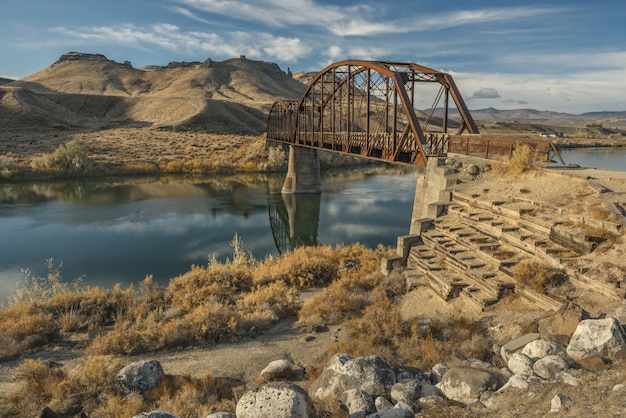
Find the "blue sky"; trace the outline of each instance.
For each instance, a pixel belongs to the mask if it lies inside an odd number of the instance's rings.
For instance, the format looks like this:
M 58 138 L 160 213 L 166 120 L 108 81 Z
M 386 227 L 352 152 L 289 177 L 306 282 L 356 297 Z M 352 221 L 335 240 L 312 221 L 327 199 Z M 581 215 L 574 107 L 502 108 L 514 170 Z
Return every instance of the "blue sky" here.
M 14 78 L 24 77 L 48 66 L 68 51 L 99 53 L 119 62 L 130 60 L 135 67 L 151 64 L 164 65 L 171 61 L 203 61 L 208 58 L 219 61 L 242 55 L 252 59 L 274 62 L 293 71 L 316 71 L 333 62 L 345 59 L 374 59 L 413 62 L 452 74 L 470 108 L 494 107 L 501 109 L 528 108 L 576 113 L 605 110 L 626 110 L 626 4 L 623 0 L 571 1 L 549 0 L 485 0 L 481 1 L 453 0 L 431 1 L 327 0 L 5 0 L 0 7 L 0 76 Z

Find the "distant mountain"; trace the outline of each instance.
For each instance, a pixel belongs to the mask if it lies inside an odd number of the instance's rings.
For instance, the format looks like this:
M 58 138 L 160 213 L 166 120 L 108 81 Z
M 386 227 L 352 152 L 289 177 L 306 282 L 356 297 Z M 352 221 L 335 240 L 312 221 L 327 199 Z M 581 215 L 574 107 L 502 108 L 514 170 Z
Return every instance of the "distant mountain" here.
M 13 82 L 14 81 L 16 80 L 4 78 L 0 77 L 0 85 L 2 85 Z
M 134 69 L 130 62 L 120 63 L 107 59 L 104 55 L 73 52 L 64 55 L 50 66 L 24 78 L 0 87 L 0 123 L 7 128 L 28 126 L 65 128 L 98 129 L 127 126 L 132 127 L 148 126 L 218 133 L 259 134 L 265 130 L 268 110 L 276 98 L 299 98 L 306 86 L 283 71 L 274 63 L 249 60 L 244 57 L 218 62 L 209 59 L 203 62 L 172 62 L 165 66 L 152 66 Z
M 523 109 L 501 110 L 490 107 L 483 109 L 478 109 L 470 110 L 472 117 L 478 121 L 487 121 L 547 125 L 557 127 L 584 127 L 590 125 L 593 127 L 613 127 L 626 128 L 626 111 L 613 112 L 609 111 L 605 112 L 592 112 L 580 114 L 573 114 L 550 111 L 541 111 L 533 109 Z M 450 111 L 450 116 L 455 117 L 459 116 L 458 111 L 454 110 Z M 433 113 L 436 115 L 442 115 L 444 110 L 439 108 Z M 422 110 L 427 114 L 431 110 Z

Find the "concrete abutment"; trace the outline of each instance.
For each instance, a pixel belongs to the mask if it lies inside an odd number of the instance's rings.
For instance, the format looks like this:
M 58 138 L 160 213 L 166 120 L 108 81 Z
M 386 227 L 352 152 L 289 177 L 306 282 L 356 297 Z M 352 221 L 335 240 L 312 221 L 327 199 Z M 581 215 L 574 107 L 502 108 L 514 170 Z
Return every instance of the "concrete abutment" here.
M 284 194 L 310 193 L 321 193 L 321 188 L 320 162 L 319 160 L 318 151 L 315 149 L 290 145 L 289 149 L 288 170 L 281 192 Z

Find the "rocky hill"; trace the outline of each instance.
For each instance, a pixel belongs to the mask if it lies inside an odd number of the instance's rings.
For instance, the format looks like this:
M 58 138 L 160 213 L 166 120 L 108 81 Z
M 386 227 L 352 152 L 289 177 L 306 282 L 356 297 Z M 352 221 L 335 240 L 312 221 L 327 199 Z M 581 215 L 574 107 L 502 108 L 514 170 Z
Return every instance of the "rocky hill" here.
M 72 52 L 62 56 L 57 62 L 42 70 L 19 80 L 4 84 L 0 89 L 0 121 L 5 129 L 36 128 L 78 129 L 95 130 L 119 127 L 165 127 L 178 130 L 220 133 L 259 134 L 265 130 L 267 113 L 276 97 L 293 98 L 300 97 L 305 86 L 272 63 L 249 60 L 244 57 L 218 62 L 209 59 L 203 62 L 172 62 L 165 66 L 152 66 L 136 69 L 130 62 L 118 63 L 102 55 Z

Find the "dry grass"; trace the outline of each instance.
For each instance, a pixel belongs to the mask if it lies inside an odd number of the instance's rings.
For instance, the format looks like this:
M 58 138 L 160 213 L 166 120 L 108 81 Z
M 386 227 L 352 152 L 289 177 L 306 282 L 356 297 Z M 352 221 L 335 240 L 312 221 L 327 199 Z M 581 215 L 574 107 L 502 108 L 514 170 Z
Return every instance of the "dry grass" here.
M 532 260 L 525 260 L 516 265 L 513 270 L 513 278 L 517 280 L 520 284 L 527 286 L 540 293 L 547 293 L 553 288 L 561 285 L 565 282 L 566 278 L 564 274 L 561 270 L 553 268 L 545 264 Z
M 125 394 L 115 383 L 114 375 L 121 367 L 120 361 L 103 355 L 133 355 L 193 345 L 200 346 L 237 339 L 252 329 L 263 330 L 282 318 L 299 315 L 302 325 L 312 325 L 316 320 L 306 317 L 311 313 L 324 321 L 350 319 L 349 332 L 356 337 L 360 333 L 372 334 L 374 342 L 369 349 L 381 349 L 389 360 L 397 351 L 398 341 L 410 340 L 411 325 L 401 323 L 392 302 L 405 291 L 402 275 L 383 276 L 379 273 L 380 257 L 388 252 L 388 248 L 368 249 L 358 244 L 351 246 L 302 248 L 280 257 L 270 257 L 261 263 L 243 249 L 241 241 L 235 236 L 233 258 L 224 262 L 210 261 L 206 267 L 195 266 L 190 272 L 172 279 L 168 287 L 159 287 L 149 275 L 135 290 L 116 287 L 110 290 L 63 283 L 59 268 L 50 261 L 51 273 L 45 278 L 31 278 L 29 286 L 14 293 L 11 304 L 0 309 L 0 354 L 6 359 L 77 332 L 88 338 L 85 359 L 77 368 L 70 370 L 51 368 L 38 360 L 26 360 L 19 369 L 16 377 L 21 384 L 18 390 L 0 402 L 0 415 L 22 417 L 25 411 L 37 411 L 47 405 L 57 412 L 73 415 L 82 411 L 93 416 L 127 417 L 144 410 L 164 408 L 182 417 L 202 416 L 217 410 L 234 410 L 235 402 L 230 386 L 209 376 L 201 379 L 169 376 L 154 389 L 144 394 Z M 313 298 L 302 310 L 299 289 L 325 285 L 324 299 Z
M 522 144 L 513 151 L 511 157 L 505 158 L 501 164 L 493 164 L 492 169 L 494 174 L 515 177 L 534 169 L 534 162 L 540 160 L 539 153 L 526 144 Z
M 236 405 L 232 387 L 228 381 L 214 378 L 211 374 L 198 378 L 167 375 L 157 383 L 156 387 L 143 393 L 129 392 L 117 384 L 116 373 L 123 367 L 123 363 L 118 359 L 97 356 L 83 360 L 77 367 L 70 369 L 50 367 L 39 360 L 25 360 L 18 368 L 15 375 L 16 380 L 21 386 L 0 403 L 0 416 L 29 417 L 36 411 L 40 411 L 47 406 L 61 416 L 73 416 L 82 412 L 89 416 L 126 418 L 148 410 L 166 410 L 179 416 L 189 418 L 203 416 L 216 411 L 233 411 Z

